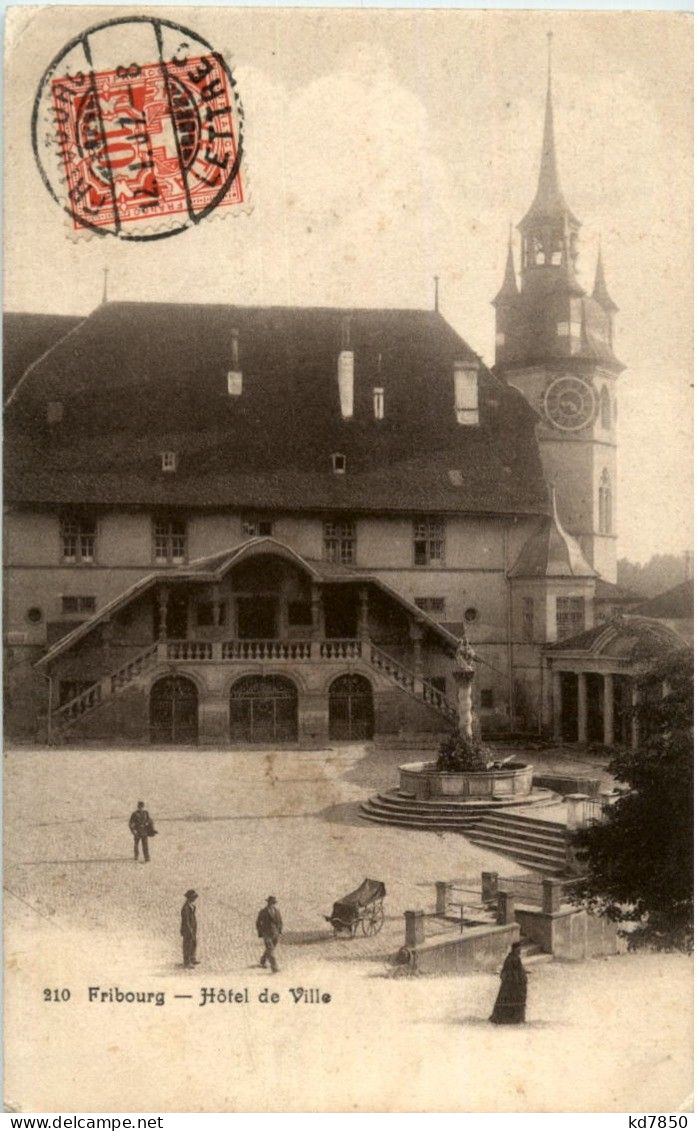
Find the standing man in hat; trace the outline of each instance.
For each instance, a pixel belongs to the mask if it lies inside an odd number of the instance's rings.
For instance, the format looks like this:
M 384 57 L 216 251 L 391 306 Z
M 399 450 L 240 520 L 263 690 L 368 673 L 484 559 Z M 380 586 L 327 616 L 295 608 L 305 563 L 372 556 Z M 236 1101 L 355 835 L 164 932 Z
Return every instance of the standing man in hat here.
M 260 961 L 262 968 L 266 966 L 267 960 L 273 973 L 279 972 L 274 952 L 283 930 L 282 919 L 275 896 L 268 896 L 265 906 L 259 911 L 256 922 L 256 928 L 258 936 L 263 939 L 265 949 Z
M 148 838 L 156 835 L 153 822 L 141 799 L 137 804 L 137 808 L 131 815 L 129 819 L 129 827 L 134 839 L 134 860 L 138 863 L 139 855 L 139 843 L 142 847 L 143 862 L 150 862 Z
M 180 933 L 182 937 L 183 955 L 183 966 L 187 969 L 199 964 L 196 958 L 197 934 L 197 924 L 195 904 L 199 894 L 194 890 L 190 888 L 185 894 L 185 902 L 181 911 L 181 924 Z

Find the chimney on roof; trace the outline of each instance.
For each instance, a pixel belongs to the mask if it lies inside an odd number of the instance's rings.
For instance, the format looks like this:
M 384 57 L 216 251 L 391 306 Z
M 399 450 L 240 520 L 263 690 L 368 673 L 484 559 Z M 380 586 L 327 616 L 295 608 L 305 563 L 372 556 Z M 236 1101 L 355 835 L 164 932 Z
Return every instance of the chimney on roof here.
M 231 396 L 240 396 L 242 392 L 242 374 L 239 364 L 239 333 L 237 329 L 233 329 L 231 339 L 231 370 L 227 373 L 228 394 Z
M 351 331 L 351 320 L 350 315 L 346 315 L 342 318 L 341 337 L 341 349 L 338 356 L 338 382 L 341 414 L 343 419 L 352 419 L 354 410 L 354 353 L 351 347 L 350 335 Z

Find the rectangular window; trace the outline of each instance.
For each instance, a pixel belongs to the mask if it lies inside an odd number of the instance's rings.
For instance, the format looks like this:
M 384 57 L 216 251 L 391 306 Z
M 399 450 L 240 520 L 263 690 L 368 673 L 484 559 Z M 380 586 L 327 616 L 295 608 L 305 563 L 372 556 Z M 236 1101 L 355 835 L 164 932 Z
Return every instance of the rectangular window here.
M 459 424 L 470 425 L 475 425 L 479 424 L 478 401 L 478 373 L 476 367 L 456 362 L 454 366 L 455 401 L 456 420 Z
M 266 518 L 262 518 L 254 514 L 246 514 L 242 516 L 242 532 L 245 537 L 253 537 L 272 536 L 273 528 L 273 520 Z
M 373 394 L 374 416 L 376 420 L 382 420 L 384 417 L 384 388 L 375 387 L 373 390 Z
M 355 523 L 351 520 L 331 520 L 324 523 L 323 551 L 325 561 L 343 564 L 352 564 L 355 560 Z
M 186 557 L 186 521 L 178 519 L 156 519 L 153 524 L 154 558 L 156 564 L 182 564 Z
M 312 624 L 312 607 L 310 602 L 302 601 L 290 601 L 288 607 L 288 621 L 290 626 L 308 626 Z
M 62 598 L 62 614 L 93 613 L 96 609 L 96 598 L 90 595 L 82 596 L 64 595 Z
M 438 614 L 443 615 L 445 612 L 445 597 L 418 597 L 413 600 L 416 606 L 423 611 L 433 614 Z
M 494 693 L 492 688 L 482 688 L 480 694 L 480 705 L 482 709 L 494 709 Z
M 557 323 L 557 336 L 564 337 L 568 337 L 570 333 L 570 326 L 568 321 L 561 321 Z
M 556 614 L 557 640 L 563 640 L 584 631 L 584 597 L 556 597 Z
M 177 465 L 177 456 L 176 452 L 170 451 L 161 452 L 161 467 L 163 472 L 172 472 L 176 471 Z
M 70 564 L 89 564 L 94 562 L 96 546 L 96 519 L 83 516 L 69 515 L 62 517 L 60 525 L 61 549 L 63 562 Z
M 531 642 L 534 638 L 534 599 L 530 597 L 523 597 L 522 624 L 522 634 L 524 642 Z
M 223 626 L 226 622 L 226 604 L 223 602 L 200 602 L 196 607 L 197 624 L 199 627 L 214 626 Z
M 414 562 L 415 566 L 443 565 L 445 558 L 445 520 L 439 517 L 426 517 L 414 520 L 413 532 L 414 546 Z

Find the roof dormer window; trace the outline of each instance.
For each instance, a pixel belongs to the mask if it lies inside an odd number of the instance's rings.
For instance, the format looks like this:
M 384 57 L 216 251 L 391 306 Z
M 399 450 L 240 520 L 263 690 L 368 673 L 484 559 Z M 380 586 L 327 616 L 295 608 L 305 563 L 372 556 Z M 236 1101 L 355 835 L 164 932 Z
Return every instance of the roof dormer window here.
M 161 454 L 161 470 L 164 472 L 175 472 L 177 468 L 177 453 L 173 451 L 163 451 Z
M 346 456 L 341 453 L 332 453 L 332 469 L 335 474 L 345 474 L 346 470 Z

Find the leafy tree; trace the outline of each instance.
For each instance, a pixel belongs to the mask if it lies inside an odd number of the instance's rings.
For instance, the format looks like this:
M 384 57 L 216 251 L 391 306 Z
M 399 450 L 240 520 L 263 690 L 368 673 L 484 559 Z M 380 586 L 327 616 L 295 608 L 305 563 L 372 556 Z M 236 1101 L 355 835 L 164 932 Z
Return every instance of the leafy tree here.
M 674 949 L 693 951 L 693 656 L 690 649 L 663 656 L 640 682 L 640 704 L 637 710 L 640 738 L 639 749 L 620 753 L 610 764 L 611 773 L 631 788 L 612 806 L 606 820 L 579 831 L 575 838 L 575 848 L 586 873 L 576 887 L 576 899 L 588 908 L 631 925 L 623 930 L 631 950 L 643 946 L 661 950 Z

